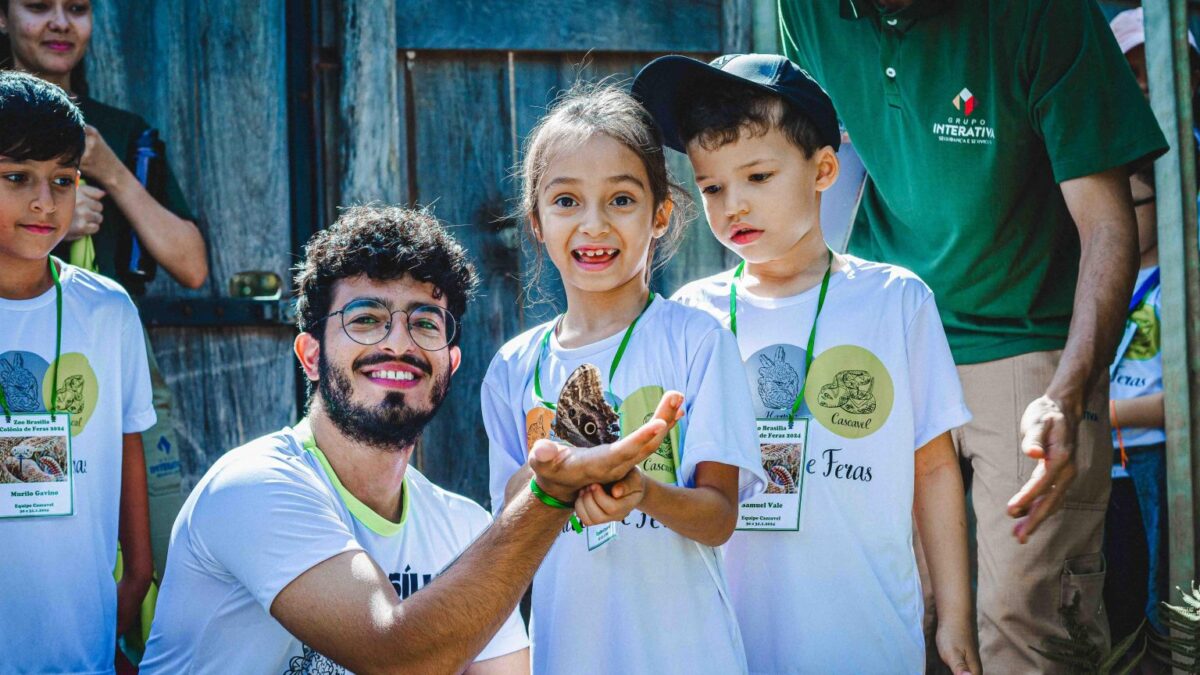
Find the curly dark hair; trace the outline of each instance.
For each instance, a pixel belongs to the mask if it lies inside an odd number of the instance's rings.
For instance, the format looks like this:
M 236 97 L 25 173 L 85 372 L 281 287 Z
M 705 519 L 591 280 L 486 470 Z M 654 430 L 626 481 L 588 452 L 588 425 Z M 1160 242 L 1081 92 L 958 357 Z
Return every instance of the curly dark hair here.
M 407 275 L 419 281 L 431 283 L 446 296 L 448 310 L 461 320 L 478 283 L 477 273 L 465 250 L 428 210 L 369 205 L 346 208 L 332 226 L 315 234 L 305 246 L 306 257 L 297 268 L 295 279 L 297 324 L 301 331 L 309 332 L 324 317 L 330 313 L 334 284 L 341 279 L 363 275 L 375 280 L 393 280 Z M 462 334 L 459 330 L 451 344 L 456 344 Z M 316 332 L 318 340 L 323 339 L 323 332 Z
M 711 151 L 738 140 L 744 131 L 754 136 L 761 136 L 773 128 L 779 129 L 784 136 L 808 158 L 825 145 L 816 127 L 808 117 L 778 95 L 748 85 L 721 82 L 681 98 L 678 109 L 681 139 L 686 145 L 697 139 L 702 148 Z

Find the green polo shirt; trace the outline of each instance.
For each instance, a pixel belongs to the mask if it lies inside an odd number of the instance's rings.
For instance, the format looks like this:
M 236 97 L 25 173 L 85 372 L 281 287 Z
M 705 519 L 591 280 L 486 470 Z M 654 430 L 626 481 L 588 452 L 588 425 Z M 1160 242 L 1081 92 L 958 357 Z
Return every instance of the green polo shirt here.
M 852 254 L 911 268 L 933 288 L 954 357 L 960 365 L 1064 347 L 1071 315 L 1080 254 L 1079 235 L 1058 186 L 1060 182 L 1155 158 L 1168 147 L 1095 0 L 917 0 L 906 9 L 885 14 L 870 0 L 781 0 L 780 9 L 786 55 L 806 69 L 829 94 L 870 175 L 850 243 Z

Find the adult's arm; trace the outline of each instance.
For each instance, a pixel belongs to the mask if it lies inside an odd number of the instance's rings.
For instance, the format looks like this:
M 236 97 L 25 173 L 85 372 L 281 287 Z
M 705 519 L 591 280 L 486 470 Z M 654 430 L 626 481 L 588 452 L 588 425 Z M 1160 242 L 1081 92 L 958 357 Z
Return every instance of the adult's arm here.
M 119 159 L 94 127 L 89 125 L 86 129 L 86 147 L 81 169 L 88 175 L 96 178 L 108 195 L 112 197 L 135 231 L 141 243 L 172 277 L 187 288 L 199 288 L 207 277 L 208 271 L 205 242 L 196 225 L 175 215 L 155 199 Z
M 151 544 L 146 471 L 141 433 L 125 433 L 122 439 L 122 480 L 118 535 L 122 553 L 123 573 L 117 587 L 118 611 L 117 634 L 122 635 L 132 625 L 151 582 L 153 574 L 153 558 Z
M 1008 514 L 1018 520 L 1013 533 L 1023 544 L 1039 525 L 1062 506 L 1068 487 L 1076 472 L 1074 460 L 1078 428 L 1089 393 L 1099 384 L 1113 358 L 1119 340 L 1138 265 L 1137 231 L 1126 166 L 1117 168 L 1062 182 L 1060 187 L 1081 239 L 1081 256 L 1074 303 L 1067 341 L 1058 367 L 1044 395 L 1028 405 L 1021 422 L 1021 451 L 1039 462 L 1030 479 L 1008 503 Z
M 334 661 L 358 673 L 417 672 L 461 672 L 486 645 L 519 601 L 550 546 L 566 524 L 570 510 L 547 507 L 527 490 L 514 494 L 493 524 L 444 572 L 422 590 L 401 602 L 385 574 L 364 551 L 346 551 L 310 568 L 284 587 L 271 603 L 271 613 L 290 633 Z M 614 482 L 657 449 L 677 417 L 682 395 L 668 392 L 653 419 L 628 436 L 608 446 L 583 449 L 542 441 L 531 450 L 530 466 L 540 485 L 558 499 L 572 500 L 580 488 L 595 482 Z

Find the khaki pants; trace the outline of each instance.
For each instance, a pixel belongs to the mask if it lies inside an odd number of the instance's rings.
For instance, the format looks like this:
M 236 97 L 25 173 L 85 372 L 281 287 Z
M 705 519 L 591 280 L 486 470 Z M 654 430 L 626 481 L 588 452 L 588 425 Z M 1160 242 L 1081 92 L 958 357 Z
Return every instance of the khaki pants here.
M 977 610 L 982 666 L 987 673 L 1068 673 L 1066 666 L 1046 659 L 1031 649 L 1050 635 L 1067 638 L 1066 618 L 1059 611 L 1079 602 L 1071 621 L 1086 630 L 1091 640 L 1107 650 L 1110 638 L 1102 597 L 1105 564 L 1101 553 L 1105 512 L 1110 490 L 1111 439 L 1107 411 L 1107 386 L 1099 386 L 1086 405 L 1078 432 L 1075 459 L 1077 472 L 1062 509 L 1044 522 L 1024 546 L 1011 535 L 1015 520 L 1006 515 L 1007 502 L 1029 478 L 1037 463 L 1020 452 L 1020 419 L 1027 405 L 1045 392 L 1058 364 L 1061 351 L 1032 353 L 995 361 L 958 367 L 966 401 L 975 418 L 952 434 L 959 454 L 971 462 L 974 473 L 972 492 L 977 525 L 978 589 Z

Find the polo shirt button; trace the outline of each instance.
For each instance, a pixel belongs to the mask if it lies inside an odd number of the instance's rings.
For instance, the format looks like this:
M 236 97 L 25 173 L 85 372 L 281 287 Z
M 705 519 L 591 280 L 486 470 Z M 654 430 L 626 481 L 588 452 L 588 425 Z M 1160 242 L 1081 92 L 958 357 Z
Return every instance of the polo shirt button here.
M 895 68 L 889 67 L 885 69 L 885 74 L 890 78 L 896 78 L 896 73 Z

